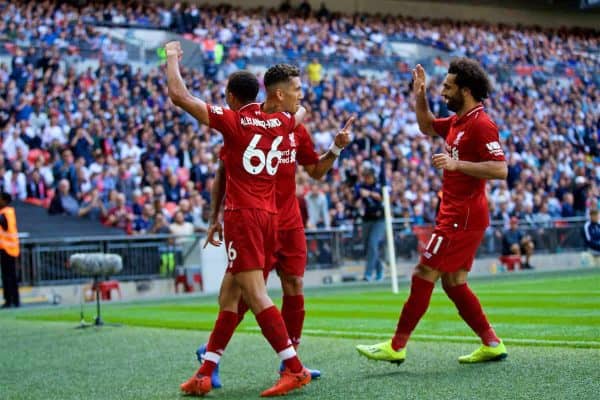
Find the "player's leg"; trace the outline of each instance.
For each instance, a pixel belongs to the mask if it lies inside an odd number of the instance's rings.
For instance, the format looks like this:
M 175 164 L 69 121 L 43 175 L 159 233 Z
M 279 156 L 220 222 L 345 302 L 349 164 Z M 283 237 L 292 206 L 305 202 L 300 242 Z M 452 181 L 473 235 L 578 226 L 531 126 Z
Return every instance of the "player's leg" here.
M 303 285 L 303 276 L 294 275 L 284 272 L 280 269 L 278 271 L 282 286 L 283 293 L 282 306 L 282 316 L 294 347 L 297 350 L 300 344 L 305 315 Z M 321 370 L 308 368 L 312 379 L 317 379 L 321 377 Z M 284 368 L 283 362 L 280 367 L 281 372 Z
M 281 282 L 283 293 L 281 313 L 293 344 L 296 349 L 299 346 L 305 316 L 303 284 L 303 277 L 305 272 L 307 260 L 307 253 L 306 238 L 303 227 L 297 229 L 279 230 L 278 238 L 280 245 L 275 255 L 274 269 L 276 270 Z
M 303 285 L 303 277 L 289 274 L 280 270 L 278 271 L 282 286 L 283 293 L 281 313 L 293 345 L 296 349 L 299 345 L 305 316 Z
M 195 375 L 182 384 L 181 388 L 185 393 L 199 395 L 207 393 L 214 387 L 221 387 L 220 380 L 218 374 L 218 367 L 219 361 L 236 328 L 238 321 L 237 305 L 240 300 L 242 292 L 231 272 L 226 272 L 223 279 L 219 295 L 219 304 L 220 310 L 214 326 L 205 349 L 202 349 L 202 364 Z
M 277 383 L 272 387 L 261 393 L 262 396 L 270 396 L 281 395 L 301 387 L 310 382 L 311 378 L 309 371 L 303 367 L 290 340 L 286 327 L 279 311 L 274 305 L 267 293 L 262 270 L 250 270 L 237 273 L 235 278 L 242 290 L 243 298 L 254 314 L 264 336 L 278 355 L 286 367 Z
M 459 357 L 460 362 L 468 363 L 498 360 L 505 358 L 507 353 L 504 345 L 491 326 L 476 295 L 472 292 L 467 283 L 468 270 L 460 270 L 442 275 L 442 283 L 444 290 L 448 296 L 454 303 L 460 315 L 463 319 L 480 338 L 483 344 L 479 349 L 467 356 Z
M 226 281 L 224 279 L 219 297 L 220 310 L 225 311 L 233 311 L 234 302 L 239 298 L 237 305 L 237 320 L 233 329 L 234 330 L 243 320 L 245 315 L 249 308 L 241 295 L 241 289 L 236 286 L 236 290 L 231 290 L 230 285 L 233 285 L 233 278 L 232 274 L 228 272 L 225 277 Z M 212 388 L 221 388 L 222 386 L 219 374 L 219 364 L 217 364 L 211 375 Z M 208 343 L 202 343 L 196 352 L 199 363 L 203 363 L 205 359 L 205 355 L 208 350 Z M 215 325 L 214 335 L 229 335 L 228 330 L 232 329 L 231 326 L 231 321 L 229 317 L 227 325 L 223 327 L 223 330 L 217 331 Z M 265 282 L 267 282 L 268 276 L 268 272 L 264 273 Z
M 411 288 L 409 296 L 405 303 L 400 316 L 394 336 L 391 340 L 370 346 L 366 345 L 360 345 L 356 348 L 360 354 L 374 360 L 387 361 L 398 363 L 404 362 L 406 353 L 405 348 L 409 337 L 428 308 L 435 283 L 442 273 L 421 263 L 418 264 L 412 277 Z

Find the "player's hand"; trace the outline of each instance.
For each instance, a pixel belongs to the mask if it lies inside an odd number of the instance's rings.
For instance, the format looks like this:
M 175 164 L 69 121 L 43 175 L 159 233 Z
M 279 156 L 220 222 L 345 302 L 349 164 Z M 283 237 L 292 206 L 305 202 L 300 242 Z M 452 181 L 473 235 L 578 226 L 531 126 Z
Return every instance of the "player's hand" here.
M 419 64 L 412 70 L 413 82 L 413 93 L 418 96 L 426 95 L 425 94 L 426 80 L 426 76 L 424 68 Z
M 181 45 L 179 41 L 170 41 L 172 42 L 168 42 L 165 46 L 165 53 L 167 57 L 168 58 L 172 56 L 176 56 L 179 60 L 183 57 L 183 52 L 181 48 Z
M 205 242 L 203 248 L 206 248 L 209 243 L 214 246 L 219 248 L 222 243 L 223 239 L 223 228 L 220 222 L 217 222 L 210 225 L 207 232 L 207 237 Z M 215 233 L 219 234 L 218 235 L 218 240 L 214 238 Z
M 434 154 L 432 158 L 432 163 L 435 168 L 440 169 L 444 169 L 450 171 L 456 171 L 458 168 L 458 161 L 451 158 L 448 154 L 444 153 Z
M 369 197 L 371 192 L 363 188 L 364 189 L 360 189 L 360 193 L 361 197 Z
M 350 129 L 352 125 L 356 118 L 353 116 L 348 119 L 348 120 L 344 126 L 343 129 L 338 132 L 334 139 L 335 145 L 339 148 L 345 148 L 351 141 Z

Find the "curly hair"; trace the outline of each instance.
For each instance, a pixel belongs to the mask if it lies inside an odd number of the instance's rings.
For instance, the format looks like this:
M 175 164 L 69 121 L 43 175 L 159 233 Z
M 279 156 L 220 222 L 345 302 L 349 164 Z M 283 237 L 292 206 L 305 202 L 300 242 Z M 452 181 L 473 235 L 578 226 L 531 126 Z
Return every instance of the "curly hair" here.
M 456 74 L 455 83 L 460 88 L 468 88 L 470 91 L 474 99 L 479 102 L 487 98 L 492 89 L 491 84 L 486 73 L 480 64 L 475 60 L 464 57 L 461 58 L 453 59 L 450 64 L 448 70 L 448 74 Z
M 290 64 L 277 64 L 277 65 L 270 67 L 266 72 L 264 76 L 264 84 L 267 89 L 279 83 L 286 82 L 290 80 L 291 78 L 300 76 L 300 71 L 298 67 Z
M 228 81 L 226 90 L 231 93 L 240 101 L 244 103 L 249 103 L 255 101 L 259 91 L 259 84 L 258 80 L 254 74 L 248 71 L 239 71 L 230 75 Z

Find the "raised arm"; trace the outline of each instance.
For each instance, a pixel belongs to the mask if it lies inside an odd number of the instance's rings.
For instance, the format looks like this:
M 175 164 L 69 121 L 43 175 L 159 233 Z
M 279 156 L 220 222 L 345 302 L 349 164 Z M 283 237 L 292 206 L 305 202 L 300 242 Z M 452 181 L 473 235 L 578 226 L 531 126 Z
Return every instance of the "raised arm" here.
M 421 132 L 430 136 L 437 136 L 437 134 L 433 127 L 433 122 L 435 117 L 431 111 L 430 111 L 426 95 L 426 76 L 425 71 L 419 63 L 412 72 L 413 76 L 413 91 L 415 98 L 415 108 L 417 120 Z
M 220 210 L 223 203 L 223 199 L 225 195 L 226 184 L 225 173 L 225 169 L 223 161 L 219 161 L 219 166 L 217 170 L 211 191 L 211 205 L 210 203 L 211 210 L 209 220 L 209 228 L 207 232 L 207 238 L 204 245 L 205 248 L 209 243 L 214 246 L 219 247 L 223 240 L 223 229 L 219 219 Z M 218 235 L 218 239 L 213 239 L 216 232 Z
M 196 118 L 200 122 L 206 125 L 209 124 L 208 108 L 205 102 L 193 96 L 188 90 L 181 76 L 179 66 L 179 62 L 183 54 L 179 41 L 173 41 L 166 44 L 165 48 L 167 59 L 167 78 L 168 94 L 173 104 L 181 108 Z
M 350 132 L 350 128 L 355 119 L 353 115 L 346 123 L 342 130 L 340 130 L 334 139 L 334 143 L 327 152 L 320 156 L 319 160 L 316 164 L 306 165 L 304 167 L 309 176 L 314 179 L 320 179 L 332 168 L 333 164 L 340 154 L 343 149 L 351 142 Z

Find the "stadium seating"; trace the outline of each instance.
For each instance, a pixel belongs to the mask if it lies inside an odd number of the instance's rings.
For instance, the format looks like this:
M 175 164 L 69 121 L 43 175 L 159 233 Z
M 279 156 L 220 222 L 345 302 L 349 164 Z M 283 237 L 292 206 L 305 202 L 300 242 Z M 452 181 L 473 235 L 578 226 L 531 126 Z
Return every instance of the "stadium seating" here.
M 48 8 L 46 12 L 55 17 L 43 22 L 37 17 L 21 29 L 30 42 L 11 40 L 7 32 L 0 32 L 2 51 L 11 58 L 10 64 L 0 68 L 0 90 L 5 96 L 10 86 L 14 96 L 6 97 L 9 119 L 0 122 L 2 153 L 0 164 L 9 172 L 18 164 L 28 182 L 34 170 L 40 172 L 49 187 L 54 188 L 63 177 L 70 182 L 72 194 L 82 204 L 96 187 L 107 212 L 114 204 L 115 192 L 124 193 L 136 216 L 142 209 L 134 206 L 133 193 L 143 190 L 146 200 L 170 218 L 182 200 L 202 195 L 189 214 L 198 229 L 202 229 L 202 208 L 209 204 L 210 180 L 214 173 L 220 138 L 169 103 L 162 65 L 142 73 L 123 62 L 119 40 L 95 31 L 95 25 L 146 26 L 173 30 L 201 43 L 199 36 L 212 41 L 204 56 L 210 68 L 203 70 L 185 69 L 184 78 L 196 95 L 208 96 L 205 100 L 220 104 L 226 76 L 240 67 L 284 60 L 293 62 L 305 69 L 310 59 L 323 64 L 323 75 L 311 82 L 305 74 L 305 102 L 314 111 L 307 126 L 319 151 L 327 149 L 337 129 L 353 112 L 360 117 L 353 127 L 355 139 L 327 179 L 326 194 L 331 211 L 341 201 L 349 217 L 357 214 L 352 201 L 344 194 L 353 185 L 365 159 L 386 170 L 385 178 L 392 189 L 391 196 L 394 217 L 408 217 L 416 227 L 425 222 L 416 212 L 439 191 L 440 177 L 429 161 L 432 153 L 441 150 L 441 143 L 419 135 L 408 90 L 411 65 L 392 50 L 394 42 L 415 41 L 446 55 L 425 61 L 430 81 L 429 94 L 432 108 L 441 117 L 449 114 L 438 90 L 451 56 L 463 55 L 478 58 L 495 80 L 495 90 L 485 106 L 497 124 L 510 165 L 507 194 L 495 196 L 503 184 L 496 182 L 490 184 L 492 217 L 506 200 L 509 213 L 525 220 L 562 217 L 562 198 L 569 192 L 580 197 L 573 203 L 578 216 L 599 202 L 600 147 L 598 143 L 598 66 L 593 59 L 599 48 L 598 33 L 580 30 L 543 31 L 488 24 L 364 16 L 364 24 L 347 31 L 325 15 L 296 19 L 284 26 L 285 13 L 268 27 L 258 11 L 248 11 L 247 18 L 255 24 L 238 24 L 226 15 L 239 15 L 234 7 L 217 21 L 211 7 L 200 9 L 201 18 L 194 19 L 183 10 L 184 18 L 162 18 L 173 11 L 153 5 L 142 9 L 116 7 L 110 3 L 88 5 L 81 9 L 66 5 L 69 14 Z M 162 161 L 168 144 L 186 141 L 196 165 L 188 165 L 184 154 L 178 154 L 179 165 L 174 169 L 179 183 L 177 201 L 166 201 L 158 186 L 166 181 Z M 49 32 L 60 33 L 64 19 L 69 19 L 67 41 L 33 36 L 26 26 L 48 25 Z M 1 183 L 27 202 L 47 207 L 51 199 L 36 199 L 7 182 L 9 174 L 3 174 Z M 100 65 L 83 71 L 66 69 L 73 61 L 102 59 Z M 575 177 L 585 177 L 590 186 L 578 193 L 573 183 L 563 187 L 554 183 L 563 178 L 572 183 Z M 18 2 L 8 13 L 24 15 L 25 2 Z M 223 45 L 223 60 L 208 60 L 216 54 L 216 44 Z M 360 75 L 370 66 L 378 66 L 378 76 Z M 74 137 L 81 126 L 90 139 Z M 127 179 L 118 170 L 119 164 L 127 165 Z M 62 148 L 70 148 L 73 157 L 60 153 Z M 42 72 L 49 71 L 50 79 L 39 80 Z M 302 32 L 289 44 L 292 31 Z M 49 99 L 42 104 L 34 100 L 40 96 Z M 97 21 L 95 15 L 106 15 L 107 20 Z M 515 48 L 514 42 L 524 43 L 525 48 Z M 127 143 L 127 135 L 133 135 L 133 145 Z M 250 25 L 257 31 L 247 36 Z M 517 206 L 524 201 L 530 208 Z M 39 6 L 51 7 L 52 1 Z M 81 112 L 88 107 L 93 113 Z

